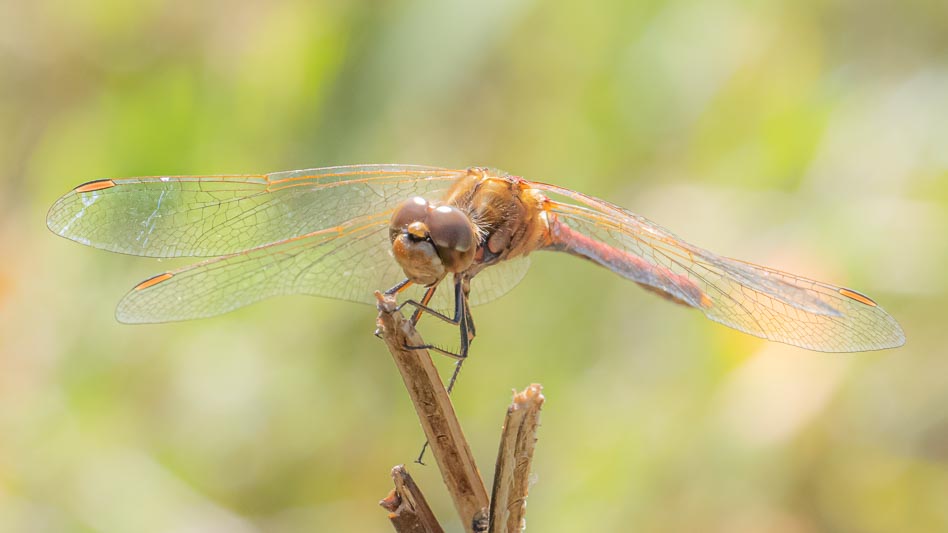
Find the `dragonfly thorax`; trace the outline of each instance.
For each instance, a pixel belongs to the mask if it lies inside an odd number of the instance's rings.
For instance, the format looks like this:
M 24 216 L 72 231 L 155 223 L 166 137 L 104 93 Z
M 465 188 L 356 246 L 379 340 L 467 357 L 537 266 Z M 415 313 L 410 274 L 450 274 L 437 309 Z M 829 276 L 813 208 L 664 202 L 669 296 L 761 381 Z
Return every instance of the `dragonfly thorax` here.
M 468 216 L 456 207 L 447 205 L 436 206 L 419 197 L 414 197 L 405 202 L 395 210 L 390 225 L 390 237 L 393 255 L 407 276 L 412 282 L 424 285 L 430 285 L 440 282 L 449 272 L 456 273 L 466 271 L 473 262 L 477 246 L 476 228 Z

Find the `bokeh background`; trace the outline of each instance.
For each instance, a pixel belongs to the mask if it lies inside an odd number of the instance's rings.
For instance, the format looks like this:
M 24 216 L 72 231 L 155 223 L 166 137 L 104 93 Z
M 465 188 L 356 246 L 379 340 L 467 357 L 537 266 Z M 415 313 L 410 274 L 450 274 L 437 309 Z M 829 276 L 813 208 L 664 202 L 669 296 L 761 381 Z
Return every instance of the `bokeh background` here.
M 389 355 L 372 333 L 375 311 L 368 306 L 303 297 L 280 297 L 219 318 L 179 324 L 131 327 L 114 322 L 113 306 L 129 287 L 169 264 L 114 255 L 60 240 L 45 229 L 44 212 L 59 195 L 88 179 L 156 174 L 247 173 L 365 162 L 398 162 L 451 166 L 486 165 L 600 196 L 658 221 L 692 242 L 722 253 L 863 290 L 903 324 L 909 343 L 900 350 L 846 355 L 818 354 L 765 342 L 731 331 L 574 258 L 538 253 L 526 279 L 512 293 L 475 311 L 479 335 L 454 400 L 487 482 L 491 476 L 502 417 L 512 389 L 542 382 L 547 397 L 526 521 L 530 531 L 922 533 L 948 531 L 948 237 L 948 4 L 940 0 L 852 0 L 535 2 L 491 0 L 479 2 L 136 1 L 68 2 L 12 0 L 0 3 L 0 530 L 14 532 L 217 532 L 388 531 L 385 514 L 375 503 L 390 490 L 389 467 L 412 460 L 424 438 Z M 460 530 L 435 466 L 410 468 L 449 529 Z

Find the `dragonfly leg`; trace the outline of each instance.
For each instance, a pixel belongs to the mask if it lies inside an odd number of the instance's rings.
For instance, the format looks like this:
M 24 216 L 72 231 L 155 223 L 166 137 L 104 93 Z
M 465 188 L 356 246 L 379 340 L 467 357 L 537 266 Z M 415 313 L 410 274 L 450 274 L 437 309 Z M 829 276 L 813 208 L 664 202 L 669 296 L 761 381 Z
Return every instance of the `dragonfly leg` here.
M 422 298 L 421 304 L 427 307 L 434 295 L 437 288 L 438 284 L 427 289 L 425 293 Z M 421 317 L 424 312 L 422 308 L 417 308 L 416 308 L 411 317 L 410 316 L 410 321 L 413 326 L 417 326 L 417 324 Z
M 458 353 L 454 353 L 434 345 L 428 344 L 420 346 L 406 346 L 407 349 L 430 349 L 448 356 L 461 360 L 467 357 L 470 343 L 474 336 L 470 334 L 469 321 L 470 313 L 466 295 L 462 285 L 461 277 L 455 277 L 455 310 L 453 318 L 449 317 L 413 300 L 408 300 L 401 305 L 412 305 L 419 309 L 429 313 L 451 324 L 459 326 L 460 338 L 460 349 Z M 433 286 L 428 293 L 433 293 Z M 426 299 L 430 299 L 426 292 Z
M 384 292 L 385 295 L 391 295 L 396 294 L 400 292 L 412 284 L 411 280 L 407 278 Z
M 418 321 L 414 318 L 417 316 L 420 318 L 421 313 L 427 313 L 453 325 L 458 325 L 460 322 L 460 317 L 456 311 L 454 318 L 448 316 L 429 307 L 427 305 L 433 295 L 436 287 L 430 287 L 425 295 L 421 303 L 410 299 L 403 302 L 396 308 L 400 310 L 407 305 L 415 306 L 416 310 L 412 315 L 413 323 Z
M 476 332 L 472 315 L 470 311 L 469 299 L 470 287 L 470 278 L 464 277 L 461 282 L 461 292 L 456 294 L 456 299 L 459 298 L 463 300 L 463 307 L 464 315 L 467 327 L 467 333 L 470 341 L 476 336 Z
M 465 312 L 466 322 L 468 328 L 470 340 L 472 340 L 476 335 L 476 331 L 472 315 L 471 314 L 469 305 L 466 297 L 465 296 L 464 308 Z

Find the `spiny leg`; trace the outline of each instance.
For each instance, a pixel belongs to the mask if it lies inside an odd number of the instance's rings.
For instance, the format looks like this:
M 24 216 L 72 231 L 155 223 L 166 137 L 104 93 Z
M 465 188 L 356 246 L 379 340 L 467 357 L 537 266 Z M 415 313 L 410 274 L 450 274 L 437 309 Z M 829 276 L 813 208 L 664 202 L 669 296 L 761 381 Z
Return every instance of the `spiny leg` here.
M 472 315 L 470 311 L 470 307 L 468 299 L 465 294 L 464 303 L 464 308 L 466 319 L 467 326 L 469 331 L 470 339 L 471 341 L 476 335 L 476 331 Z
M 460 276 L 455 276 L 455 308 L 453 317 L 449 317 L 429 307 L 425 304 L 411 300 L 407 300 L 400 305 L 399 310 L 407 304 L 416 307 L 416 315 L 420 311 L 428 313 L 448 323 L 459 327 L 460 337 L 460 348 L 459 353 L 454 353 L 434 345 L 428 344 L 417 346 L 406 346 L 407 349 L 429 349 L 457 359 L 462 360 L 467 357 L 468 349 L 473 337 L 470 333 L 469 322 L 470 312 L 467 304 L 467 300 Z M 423 300 L 429 300 L 435 288 L 434 286 L 427 291 Z
M 470 309 L 469 301 L 470 285 L 470 278 L 464 278 L 462 281 L 462 288 L 464 299 L 464 308 L 471 340 L 476 336 L 476 331 L 473 318 Z
M 391 295 L 399 293 L 403 290 L 407 288 L 413 284 L 410 279 L 406 278 L 391 288 L 383 292 L 386 295 Z
M 427 307 L 434 295 L 438 285 L 436 285 L 427 289 L 422 299 L 421 303 Z M 420 308 L 416 308 L 412 315 L 410 319 L 412 326 L 416 326 L 422 315 L 424 311 Z
M 414 320 L 416 316 L 420 318 L 421 313 L 428 313 L 452 325 L 458 325 L 460 320 L 460 316 L 457 311 L 457 304 L 455 311 L 455 316 L 452 318 L 432 308 L 427 305 L 432 298 L 438 285 L 428 288 L 421 302 L 410 299 L 404 301 L 396 308 L 400 310 L 408 304 L 416 308 L 415 312 L 413 313 L 412 318 Z

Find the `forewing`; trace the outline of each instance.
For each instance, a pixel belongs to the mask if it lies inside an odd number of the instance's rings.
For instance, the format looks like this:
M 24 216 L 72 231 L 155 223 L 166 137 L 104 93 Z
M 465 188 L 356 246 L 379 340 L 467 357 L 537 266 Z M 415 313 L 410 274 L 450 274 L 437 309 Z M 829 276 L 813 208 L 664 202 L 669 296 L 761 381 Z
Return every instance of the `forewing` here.
M 464 171 L 409 165 L 368 165 L 323 168 L 259 175 L 175 176 L 99 180 L 82 185 L 60 198 L 49 211 L 46 223 L 53 232 L 83 244 L 116 252 L 150 257 L 211 256 L 231 254 L 290 239 L 340 225 L 350 220 L 391 209 L 406 198 L 417 195 L 437 195 Z
M 115 313 L 119 321 L 127 323 L 157 323 L 209 317 L 225 313 L 264 299 L 280 295 L 305 294 L 371 304 L 375 304 L 374 291 L 388 289 L 404 279 L 404 273 L 390 254 L 388 227 L 390 211 L 358 219 L 343 227 L 325 230 L 283 242 L 217 258 L 153 277 L 139 284 L 121 300 Z M 484 303 L 510 290 L 525 274 L 529 261 L 524 258 L 503 264 L 486 276 L 484 271 L 472 284 L 472 305 Z M 448 281 L 436 294 L 433 306 L 453 313 L 453 292 Z M 425 288 L 413 286 L 399 297 L 420 299 Z
M 603 201 L 554 186 L 535 183 L 536 188 L 568 197 L 582 205 L 549 202 L 553 217 L 573 230 L 618 251 L 608 266 L 621 275 L 699 309 L 710 319 L 752 335 L 817 351 L 846 352 L 892 348 L 904 344 L 904 334 L 896 321 L 871 299 L 854 291 L 748 263 L 719 256 L 682 241 L 666 230 L 642 217 Z
M 388 212 L 355 220 L 344 226 L 217 258 L 156 276 L 139 284 L 121 300 L 115 316 L 123 323 L 155 323 L 209 317 L 227 312 L 269 297 L 288 294 L 308 294 L 367 303 L 374 302 L 373 294 L 375 290 L 388 288 L 404 277 L 395 261 L 389 256 L 388 231 Z

